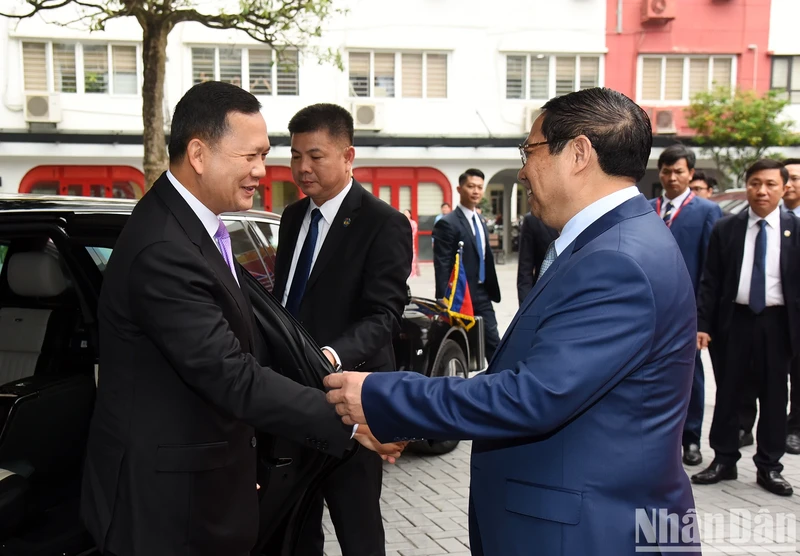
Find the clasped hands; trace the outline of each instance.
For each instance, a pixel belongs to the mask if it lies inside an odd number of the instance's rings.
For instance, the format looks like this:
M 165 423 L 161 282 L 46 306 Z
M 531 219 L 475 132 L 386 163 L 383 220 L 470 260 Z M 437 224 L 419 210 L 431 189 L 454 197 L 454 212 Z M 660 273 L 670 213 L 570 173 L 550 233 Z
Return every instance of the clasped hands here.
M 381 444 L 372 434 L 367 424 L 361 401 L 361 394 L 363 382 L 370 373 L 356 372 L 344 372 L 327 375 L 324 380 L 324 385 L 331 390 L 326 394 L 326 398 L 329 403 L 333 404 L 338 415 L 342 416 L 342 421 L 348 425 L 358 425 L 355 437 L 357 441 L 367 448 L 378 453 L 384 460 L 394 464 L 409 442 L 400 442 Z

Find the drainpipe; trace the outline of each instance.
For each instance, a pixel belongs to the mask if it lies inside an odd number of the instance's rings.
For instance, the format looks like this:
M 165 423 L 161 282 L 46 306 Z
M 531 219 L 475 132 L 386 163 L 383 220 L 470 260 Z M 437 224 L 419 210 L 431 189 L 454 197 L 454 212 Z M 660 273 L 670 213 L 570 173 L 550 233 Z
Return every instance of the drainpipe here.
M 623 30 L 623 0 L 617 0 L 617 24 L 616 33 L 621 34 Z
M 749 50 L 753 51 L 754 55 L 753 80 L 752 86 L 755 91 L 757 86 L 758 66 L 758 44 L 751 44 L 747 46 Z

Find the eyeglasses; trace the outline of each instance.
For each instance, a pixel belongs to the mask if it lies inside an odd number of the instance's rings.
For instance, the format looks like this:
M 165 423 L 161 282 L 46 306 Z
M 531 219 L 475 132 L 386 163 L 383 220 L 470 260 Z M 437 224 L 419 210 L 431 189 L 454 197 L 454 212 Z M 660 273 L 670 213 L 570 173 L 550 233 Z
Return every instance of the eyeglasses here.
M 522 164 L 524 167 L 527 161 L 528 151 L 538 146 L 544 145 L 549 143 L 549 141 L 541 141 L 539 142 L 529 143 L 525 143 L 518 146 L 520 153 Z
M 690 189 L 695 192 L 704 191 L 709 189 L 708 187 L 704 186 L 691 186 Z

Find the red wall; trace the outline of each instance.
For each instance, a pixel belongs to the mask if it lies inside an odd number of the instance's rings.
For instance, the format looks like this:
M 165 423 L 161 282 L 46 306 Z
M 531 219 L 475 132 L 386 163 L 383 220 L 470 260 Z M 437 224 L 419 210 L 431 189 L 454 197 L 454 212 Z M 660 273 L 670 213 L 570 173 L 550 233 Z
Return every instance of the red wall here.
M 674 6 L 675 19 L 662 24 L 641 24 L 642 3 L 649 0 L 623 0 L 622 34 L 617 32 L 617 0 L 607 0 L 607 48 L 605 85 L 617 90 L 636 100 L 637 62 L 639 54 L 737 54 L 736 79 L 738 87 L 753 89 L 754 65 L 757 57 L 757 77 L 755 88 L 761 92 L 768 90 L 771 66 L 767 53 L 770 15 L 770 0 L 665 0 Z M 688 135 L 692 132 L 686 126 L 681 107 L 676 107 L 676 122 L 678 135 Z M 758 45 L 757 54 L 747 46 L 752 44 Z

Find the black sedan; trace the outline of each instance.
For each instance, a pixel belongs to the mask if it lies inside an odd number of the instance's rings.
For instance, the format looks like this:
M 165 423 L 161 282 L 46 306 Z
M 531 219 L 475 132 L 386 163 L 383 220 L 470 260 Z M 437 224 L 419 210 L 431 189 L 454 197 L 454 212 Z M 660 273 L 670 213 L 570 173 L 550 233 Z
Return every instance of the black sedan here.
M 103 272 L 116 240 L 135 203 L 121 200 L 58 197 L 0 196 L 0 556 L 92 554 L 92 543 L 80 523 L 78 512 L 82 463 L 98 374 L 103 373 L 98 364 L 96 308 Z M 266 479 L 261 487 L 261 531 L 258 554 L 292 554 L 306 503 L 318 482 L 341 461 L 275 437 L 259 440 L 259 467 Z M 464 376 L 483 367 L 483 324 L 479 319 L 469 332 L 452 320 L 438 302 L 409 295 L 400 333 L 394 344 L 398 368 L 435 376 Z M 251 273 L 246 282 L 264 340 L 279 343 L 288 358 L 310 346 L 319 351 L 303 329 L 288 316 L 270 294 L 280 216 L 269 213 L 254 211 L 224 215 L 237 260 Z M 276 369 L 303 384 L 319 387 L 326 371 L 321 364 L 302 369 Z M 412 445 L 417 452 L 442 453 L 454 449 L 456 441 L 424 441 Z M 280 318 L 268 316 L 280 311 Z

